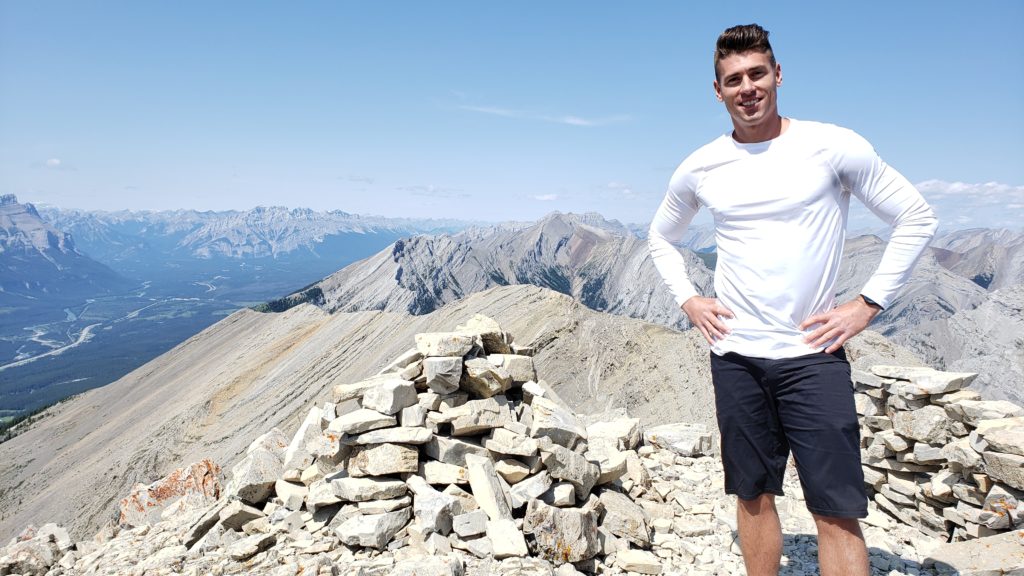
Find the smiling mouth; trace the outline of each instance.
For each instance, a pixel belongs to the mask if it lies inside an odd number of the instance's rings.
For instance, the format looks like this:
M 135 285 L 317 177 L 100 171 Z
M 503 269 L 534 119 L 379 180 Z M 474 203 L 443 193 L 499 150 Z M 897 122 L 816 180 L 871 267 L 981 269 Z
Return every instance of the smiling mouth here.
M 741 107 L 746 108 L 750 108 L 756 105 L 760 100 L 760 98 L 754 98 L 752 99 L 744 100 L 739 103 Z

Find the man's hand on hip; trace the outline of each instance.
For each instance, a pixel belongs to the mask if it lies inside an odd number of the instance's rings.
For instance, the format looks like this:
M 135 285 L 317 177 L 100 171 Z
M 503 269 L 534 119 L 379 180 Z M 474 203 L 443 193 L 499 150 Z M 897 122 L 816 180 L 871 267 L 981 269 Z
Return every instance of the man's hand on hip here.
M 687 316 L 691 324 L 698 328 L 709 343 L 713 345 L 715 341 L 723 338 L 730 332 L 721 317 L 733 318 L 734 314 L 720 303 L 716 298 L 707 298 L 699 296 L 693 296 L 684 303 L 681 308 Z
M 812 326 L 819 326 L 805 336 L 804 341 L 813 348 L 822 348 L 830 341 L 835 340 L 824 352 L 829 353 L 835 352 L 847 341 L 864 330 L 878 313 L 880 308 L 865 302 L 862 298 L 858 297 L 827 312 L 809 317 L 800 326 L 800 330 L 806 330 Z

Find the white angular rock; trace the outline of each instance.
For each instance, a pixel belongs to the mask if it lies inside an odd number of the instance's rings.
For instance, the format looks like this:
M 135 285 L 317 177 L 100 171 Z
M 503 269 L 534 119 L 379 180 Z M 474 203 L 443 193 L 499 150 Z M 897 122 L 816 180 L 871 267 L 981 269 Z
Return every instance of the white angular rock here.
M 332 401 L 336 404 L 340 404 L 348 400 L 357 400 L 361 399 L 365 392 L 375 387 L 382 382 L 394 379 L 396 374 L 384 373 L 355 383 L 335 385 L 332 390 Z
M 515 522 L 511 519 L 492 519 L 488 521 L 486 534 L 492 545 L 494 558 L 499 559 L 514 557 L 524 557 L 529 554 L 523 534 L 516 526 Z
M 475 442 L 461 439 L 444 437 L 435 435 L 431 440 L 424 445 L 424 450 L 428 456 L 438 461 L 466 468 L 466 455 L 471 454 L 489 458 L 489 453 L 486 448 Z
M 497 460 L 494 464 L 495 469 L 499 476 L 511 485 L 518 483 L 530 474 L 530 467 L 519 461 L 511 458 Z
M 468 484 L 469 480 L 468 471 L 465 467 L 448 464 L 434 460 L 426 460 L 419 463 L 417 474 L 424 479 L 430 484 L 440 485 L 441 484 Z
M 449 419 L 452 427 L 452 435 L 456 436 L 475 435 L 497 428 L 515 420 L 504 395 L 489 398 L 469 401 L 465 404 L 448 411 L 444 415 L 445 419 Z
M 871 371 L 878 376 L 908 380 L 921 394 L 939 394 L 956 391 L 967 386 L 977 377 L 977 373 L 968 373 L 946 372 L 928 368 L 889 366 L 873 366 Z
M 532 357 L 512 354 L 489 354 L 487 360 L 494 366 L 504 369 L 511 377 L 513 384 L 521 384 L 536 379 L 536 373 Z
M 267 499 L 272 493 L 274 484 L 283 472 L 282 462 L 275 454 L 263 448 L 256 448 L 232 468 L 232 479 L 227 490 L 229 495 L 233 495 L 247 502 L 254 503 L 260 503 Z
M 509 520 L 513 519 L 509 503 L 509 496 L 499 479 L 492 462 L 489 458 L 468 454 L 466 458 L 471 490 L 478 504 L 488 515 L 491 520 Z
M 560 508 L 548 505 L 538 500 L 532 500 L 527 507 L 523 524 L 523 533 L 532 535 L 540 555 L 553 562 L 578 562 L 592 558 L 600 551 L 598 532 L 597 515 L 591 511 L 586 511 L 576 508 Z
M 460 507 L 457 498 L 436 490 L 423 479 L 417 476 L 412 476 L 406 481 L 414 496 L 413 512 L 420 528 L 425 531 L 446 535 L 452 531 L 453 518 Z
M 399 444 L 373 444 L 355 446 L 347 462 L 347 470 L 352 477 L 381 476 L 417 471 L 419 452 L 415 447 Z
M 275 491 L 278 497 L 286 508 L 293 511 L 298 510 L 302 507 L 305 499 L 310 490 L 304 485 L 300 484 L 296 484 L 279 479 L 275 484 Z
M 384 375 L 397 373 L 414 364 L 421 361 L 423 357 L 416 348 L 411 348 L 399 356 L 389 364 L 382 369 L 378 375 Z
M 284 459 L 285 452 L 290 442 L 290 440 L 284 432 L 275 427 L 268 432 L 256 438 L 248 447 L 246 453 L 248 454 L 258 449 L 264 449 L 276 455 L 280 461 Z
M 497 428 L 493 428 L 483 440 L 483 446 L 492 452 L 496 452 L 501 454 L 519 456 L 533 456 L 538 454 L 538 448 L 535 440 L 524 435 L 515 433 L 507 428 L 508 422 L 505 427 Z
M 435 333 L 422 333 L 414 335 L 417 349 L 425 359 L 431 357 L 462 357 L 472 349 L 476 339 L 470 335 L 447 332 L 439 332 Z
M 573 485 L 577 499 L 584 500 L 588 497 L 600 474 L 599 467 L 582 456 L 558 444 L 554 444 L 548 437 L 540 437 L 537 442 L 542 454 L 541 458 L 550 475 L 554 478 L 566 481 Z
M 982 420 L 999 419 L 1024 416 L 1024 408 L 1007 401 L 978 401 L 962 400 L 945 405 L 945 409 L 950 417 L 961 421 L 969 425 L 975 425 Z
M 432 391 L 439 394 L 447 394 L 457 390 L 462 376 L 463 362 L 462 357 L 436 357 L 424 359 L 423 368 L 427 386 Z
M 414 383 L 410 381 L 395 378 L 381 382 L 376 386 L 366 391 L 363 395 L 360 405 L 365 409 L 370 409 L 386 415 L 393 416 L 404 408 L 418 404 L 418 398 Z
M 615 565 L 625 571 L 643 574 L 660 574 L 662 571 L 662 563 L 653 553 L 641 550 L 635 550 L 631 549 L 617 552 L 616 555 Z
M 949 436 L 948 431 L 946 410 L 937 406 L 928 405 L 917 410 L 907 411 L 898 411 L 891 415 L 894 431 L 904 437 L 931 444 L 944 444 Z
M 485 358 L 474 358 L 464 362 L 464 369 L 460 382 L 460 388 L 479 398 L 488 398 L 505 392 L 510 389 L 513 381 L 508 371 L 503 368 L 495 366 Z
M 381 428 L 391 427 L 397 425 L 397 419 L 393 416 L 381 414 L 375 410 L 362 408 L 340 416 L 331 422 L 327 431 L 355 435 Z
M 452 520 L 452 529 L 460 538 L 468 538 L 481 535 L 486 533 L 488 518 L 487 513 L 479 509 L 454 516 Z
M 985 452 L 983 456 L 985 464 L 986 473 L 991 477 L 1009 486 L 1020 490 L 1024 490 L 1024 456 L 1013 454 L 1006 454 L 998 452 Z
M 332 505 L 340 502 L 341 500 L 335 493 L 329 481 L 323 480 L 319 480 L 309 486 L 309 491 L 306 497 L 306 507 L 311 512 L 315 512 L 320 508 Z
M 412 516 L 411 508 L 405 508 L 395 511 L 382 514 L 360 515 L 349 518 L 335 529 L 335 533 L 342 542 L 351 546 L 357 545 L 379 549 L 383 549 L 396 533 L 406 525 Z
M 990 430 L 984 433 L 983 438 L 987 442 L 989 450 L 1009 454 L 1024 456 L 1024 426 L 1015 426 L 1011 427 L 1004 427 Z
M 509 344 L 511 339 L 501 329 L 499 324 L 493 319 L 481 314 L 475 314 L 467 323 L 456 327 L 456 332 L 473 336 L 480 339 L 484 349 L 488 353 L 506 354 L 511 352 Z
M 542 397 L 534 397 L 530 407 L 532 414 L 532 422 L 530 428 L 530 436 L 536 439 L 543 437 L 549 439 L 556 444 L 571 449 L 581 440 L 587 440 L 587 433 L 586 428 L 582 421 L 574 414 L 553 401 Z
M 543 470 L 533 475 L 520 481 L 512 486 L 509 492 L 512 509 L 518 509 L 525 505 L 534 498 L 538 498 L 542 495 L 551 487 L 552 481 L 550 474 Z
M 424 428 L 401 426 L 397 427 L 383 428 L 362 433 L 356 436 L 349 437 L 344 440 L 347 444 L 360 445 L 385 444 L 387 443 L 419 445 L 427 443 L 433 436 L 432 432 Z
M 651 544 L 647 513 L 626 495 L 612 490 L 602 489 L 599 496 L 601 503 L 604 507 L 604 512 L 600 520 L 600 526 L 608 530 L 613 534 L 625 539 L 642 548 L 649 548 Z
M 314 405 L 310 410 L 284 453 L 283 464 L 284 469 L 304 469 L 313 463 L 313 452 L 321 436 L 321 427 L 322 411 Z
M 576 491 L 574 486 L 568 482 L 558 482 L 553 484 L 546 492 L 542 494 L 540 498 L 544 503 L 555 506 L 562 507 L 573 506 L 576 500 L 575 495 Z
M 396 498 L 406 495 L 407 487 L 404 481 L 387 478 L 364 477 L 345 477 L 331 480 L 329 484 L 336 497 L 343 501 L 358 502 L 373 500 Z
M 220 523 L 226 527 L 233 530 L 240 530 L 244 524 L 252 520 L 266 516 L 262 511 L 254 507 L 247 505 L 240 501 L 235 500 L 229 503 L 223 508 L 219 512 Z
M 425 422 L 426 415 L 428 411 L 427 408 L 420 404 L 408 407 L 401 410 L 399 414 L 399 422 L 401 427 L 423 427 Z
M 942 449 L 942 456 L 948 461 L 958 464 L 965 469 L 975 469 L 981 464 L 982 460 L 981 455 L 972 448 L 969 439 L 965 438 L 961 438 L 953 441 L 945 445 Z
M 396 511 L 413 505 L 413 498 L 408 494 L 398 498 L 378 500 L 371 500 L 357 503 L 356 506 L 359 512 L 364 515 L 379 514 Z
M 673 423 L 646 429 L 643 434 L 645 443 L 671 451 L 678 455 L 692 457 L 706 454 L 710 451 L 712 444 L 712 436 L 705 426 L 701 424 Z
M 458 555 L 446 555 L 444 556 L 431 556 L 406 559 L 396 562 L 393 568 L 388 572 L 388 576 L 463 576 L 465 569 L 464 563 Z
M 619 418 L 612 420 L 593 423 L 586 427 L 588 440 L 592 445 L 598 439 L 613 439 L 618 449 L 623 451 L 632 450 L 638 447 L 642 438 L 640 422 L 640 418 Z

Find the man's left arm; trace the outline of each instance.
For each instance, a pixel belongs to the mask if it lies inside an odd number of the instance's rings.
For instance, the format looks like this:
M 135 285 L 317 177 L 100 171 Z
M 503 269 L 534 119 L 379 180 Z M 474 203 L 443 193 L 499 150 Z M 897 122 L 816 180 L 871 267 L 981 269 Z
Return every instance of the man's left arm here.
M 833 341 L 825 352 L 832 353 L 848 340 L 865 329 L 878 313 L 893 302 L 898 292 L 907 281 L 937 228 L 937 220 L 934 213 L 914 186 L 879 157 L 868 142 L 852 131 L 841 129 L 843 142 L 833 160 L 833 166 L 843 186 L 859 199 L 875 214 L 892 227 L 892 232 L 878 267 L 861 291 L 860 296 L 825 313 L 810 317 L 801 324 L 801 330 L 820 324 L 804 338 L 815 349 Z

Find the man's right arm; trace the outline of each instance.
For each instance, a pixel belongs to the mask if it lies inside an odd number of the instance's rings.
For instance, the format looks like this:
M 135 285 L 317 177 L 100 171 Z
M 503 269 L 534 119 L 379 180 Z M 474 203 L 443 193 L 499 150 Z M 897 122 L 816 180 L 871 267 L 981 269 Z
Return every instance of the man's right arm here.
M 729 332 L 719 316 L 732 317 L 732 313 L 718 303 L 717 299 L 699 296 L 688 276 L 685 260 L 675 245 L 682 240 L 689 225 L 699 208 L 695 192 L 695 175 L 678 171 L 673 177 L 668 191 L 651 224 L 648 235 L 648 239 L 652 260 L 676 301 L 693 325 L 698 328 L 710 344 Z

